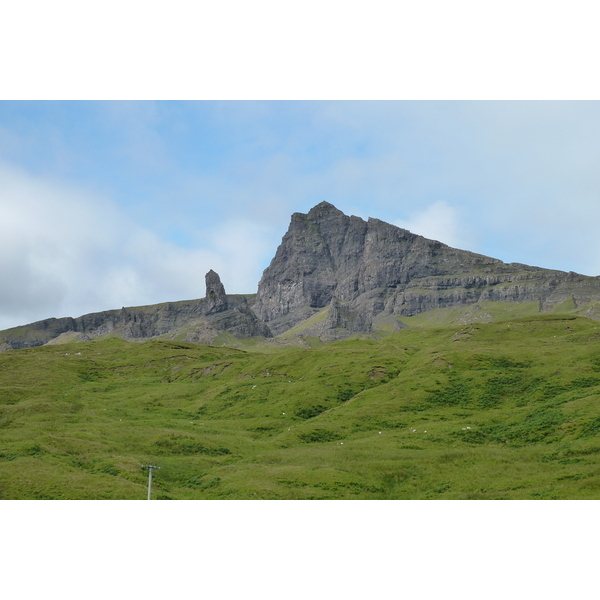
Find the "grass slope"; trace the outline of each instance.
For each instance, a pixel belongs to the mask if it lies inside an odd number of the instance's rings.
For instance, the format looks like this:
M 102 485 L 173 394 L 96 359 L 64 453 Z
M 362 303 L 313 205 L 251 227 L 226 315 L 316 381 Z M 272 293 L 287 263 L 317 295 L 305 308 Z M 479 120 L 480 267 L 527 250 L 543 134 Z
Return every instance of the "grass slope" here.
M 237 349 L 161 341 L 130 343 L 116 338 L 11 351 L 0 354 L 0 499 L 145 499 L 147 475 L 140 465 L 150 463 L 160 465 L 153 478 L 153 497 L 161 499 L 241 498 L 306 499 L 470 499 L 599 498 L 600 490 L 600 323 L 572 315 L 555 314 L 441 329 L 410 327 L 378 341 L 349 340 L 315 348 Z

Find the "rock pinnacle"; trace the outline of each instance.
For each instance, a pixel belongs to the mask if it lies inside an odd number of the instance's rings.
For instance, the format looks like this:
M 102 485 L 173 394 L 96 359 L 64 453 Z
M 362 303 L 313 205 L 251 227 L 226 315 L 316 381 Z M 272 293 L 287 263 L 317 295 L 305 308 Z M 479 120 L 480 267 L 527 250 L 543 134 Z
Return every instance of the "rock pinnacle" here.
M 205 276 L 206 286 L 206 295 L 207 307 L 206 314 L 218 313 L 227 310 L 228 306 L 228 302 L 224 287 L 218 274 L 211 269 Z

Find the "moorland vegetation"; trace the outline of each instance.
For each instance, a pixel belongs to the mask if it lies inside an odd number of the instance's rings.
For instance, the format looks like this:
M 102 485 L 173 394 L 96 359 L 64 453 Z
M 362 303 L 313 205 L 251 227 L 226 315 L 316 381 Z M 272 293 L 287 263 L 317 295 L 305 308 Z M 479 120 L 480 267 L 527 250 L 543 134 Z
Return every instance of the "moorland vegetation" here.
M 154 463 L 153 499 L 592 499 L 600 496 L 600 322 L 574 315 L 555 313 L 464 325 L 431 326 L 441 318 L 434 310 L 429 326 L 424 320 L 379 339 L 348 339 L 330 344 L 307 338 L 305 346 L 257 343 L 249 338 L 239 347 L 198 345 L 175 340 L 127 341 L 110 335 L 87 342 L 67 343 L 0 352 L 0 499 L 145 499 L 148 475 L 141 465 Z

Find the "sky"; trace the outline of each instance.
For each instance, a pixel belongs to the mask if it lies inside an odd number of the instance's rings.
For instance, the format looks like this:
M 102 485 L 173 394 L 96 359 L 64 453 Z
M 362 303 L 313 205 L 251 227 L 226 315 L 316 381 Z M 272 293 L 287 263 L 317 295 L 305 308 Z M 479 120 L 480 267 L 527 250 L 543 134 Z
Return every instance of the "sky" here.
M 600 274 L 600 170 L 600 102 L 589 101 L 1 101 L 0 116 L 0 329 L 52 317 L 73 316 L 115 308 L 204 297 L 204 274 L 212 268 L 219 273 L 228 293 L 255 293 L 259 279 L 270 262 L 294 212 L 304 212 L 325 199 L 347 214 L 381 219 L 452 246 L 501 259 L 595 276 Z

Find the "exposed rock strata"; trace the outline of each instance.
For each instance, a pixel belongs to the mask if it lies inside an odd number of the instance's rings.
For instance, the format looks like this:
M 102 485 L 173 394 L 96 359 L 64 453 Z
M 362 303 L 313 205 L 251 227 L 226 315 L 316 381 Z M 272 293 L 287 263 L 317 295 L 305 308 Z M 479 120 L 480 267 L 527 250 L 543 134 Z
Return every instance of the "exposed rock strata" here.
M 202 299 L 161 304 L 151 306 L 133 307 L 88 314 L 77 318 L 52 318 L 4 331 L 0 335 L 1 349 L 17 349 L 70 339 L 85 341 L 106 335 L 115 335 L 128 340 L 140 340 L 162 336 L 200 343 L 211 344 L 224 331 L 238 339 L 245 339 L 255 336 L 268 338 L 272 335 L 267 325 L 259 320 L 249 307 L 248 298 L 254 300 L 254 296 L 236 295 L 226 295 L 219 277 L 213 270 L 206 275 L 207 297 Z
M 430 310 L 486 301 L 519 302 L 540 302 L 540 310 L 548 310 L 570 298 L 578 305 L 600 300 L 600 278 L 539 268 L 516 263 L 506 264 L 500 260 L 457 249 L 372 218 L 367 221 L 354 216 L 347 216 L 330 204 L 323 201 L 306 214 L 295 213 L 272 262 L 265 271 L 259 284 L 255 312 L 277 335 L 305 319 L 309 313 L 331 304 L 328 320 L 332 329 L 341 327 L 350 332 L 370 332 L 374 318 L 382 315 L 411 316 Z
M 161 336 L 199 343 L 216 343 L 219 336 L 242 339 L 253 337 L 267 338 L 281 334 L 287 335 L 273 343 L 316 336 L 326 342 L 350 336 L 393 331 L 407 326 L 402 319 L 440 308 L 472 306 L 460 319 L 476 321 L 493 319 L 492 314 L 478 309 L 490 302 L 535 303 L 540 311 L 577 309 L 585 317 L 600 319 L 600 278 L 512 263 L 453 248 L 373 218 L 366 221 L 355 216 L 347 216 L 330 204 L 323 201 L 306 214 L 294 213 L 290 226 L 260 282 L 257 295 L 227 295 L 218 274 L 211 270 L 206 275 L 206 297 L 202 299 L 93 313 L 77 318 L 49 319 L 0 333 L 0 351 L 76 339 L 87 340 L 104 335 L 117 335 L 131 341 Z

